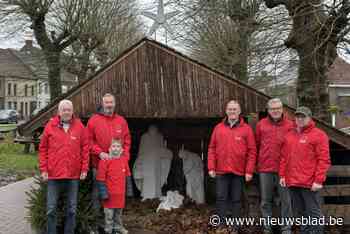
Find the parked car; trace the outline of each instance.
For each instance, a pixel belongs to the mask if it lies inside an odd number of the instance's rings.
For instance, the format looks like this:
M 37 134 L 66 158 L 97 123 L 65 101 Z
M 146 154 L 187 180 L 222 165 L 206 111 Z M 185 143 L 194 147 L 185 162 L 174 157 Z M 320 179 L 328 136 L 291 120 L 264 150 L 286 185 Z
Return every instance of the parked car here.
M 0 110 L 0 123 L 5 123 L 7 124 L 12 123 L 16 123 L 17 125 L 18 120 L 18 116 L 19 116 L 18 112 L 15 110 Z

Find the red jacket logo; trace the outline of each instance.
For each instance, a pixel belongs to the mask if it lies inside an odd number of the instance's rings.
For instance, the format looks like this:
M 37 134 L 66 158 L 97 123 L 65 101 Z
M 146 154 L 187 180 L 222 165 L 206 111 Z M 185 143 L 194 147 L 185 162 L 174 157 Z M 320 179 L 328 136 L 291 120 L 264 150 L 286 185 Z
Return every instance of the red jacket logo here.
M 304 144 L 307 143 L 307 137 L 303 137 L 299 140 L 299 144 L 300 143 Z

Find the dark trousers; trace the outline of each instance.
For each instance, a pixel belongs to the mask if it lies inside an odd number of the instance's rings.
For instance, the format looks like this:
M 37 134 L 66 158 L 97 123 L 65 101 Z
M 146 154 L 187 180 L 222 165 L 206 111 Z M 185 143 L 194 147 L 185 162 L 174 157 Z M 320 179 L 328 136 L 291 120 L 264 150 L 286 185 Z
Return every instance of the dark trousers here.
M 321 198 L 319 192 L 314 192 L 309 189 L 305 188 L 294 187 L 290 187 L 289 189 L 292 202 L 292 206 L 296 217 L 300 217 L 302 216 L 306 218 L 310 217 L 313 218 L 321 218 L 323 215 L 321 211 Z M 323 234 L 323 226 L 309 225 L 300 225 L 300 234 Z
M 243 176 L 239 176 L 234 174 L 224 174 L 220 175 L 216 175 L 216 210 L 218 214 L 222 220 L 228 215 L 228 211 L 231 210 L 232 217 L 240 217 L 241 201 L 241 196 L 243 189 L 244 179 L 243 181 Z
M 294 215 L 292 213 L 291 201 L 288 189 L 289 188 L 283 187 L 279 184 L 279 177 L 277 173 L 260 173 L 259 176 L 260 180 L 261 202 L 261 210 L 262 216 L 267 220 L 268 217 L 272 217 L 273 203 L 275 199 L 279 198 L 280 203 L 281 215 L 282 218 L 290 218 Z M 291 226 L 285 225 L 280 228 L 285 233 L 290 233 Z M 265 226 L 264 229 L 269 231 L 273 231 L 271 226 Z
M 60 180 L 48 180 L 47 199 L 47 234 L 57 234 L 57 203 L 59 196 L 62 191 L 66 191 L 66 203 L 68 207 L 66 209 L 64 228 L 64 234 L 74 234 L 76 223 L 75 219 L 76 215 L 77 201 L 79 186 L 79 180 L 64 179 Z

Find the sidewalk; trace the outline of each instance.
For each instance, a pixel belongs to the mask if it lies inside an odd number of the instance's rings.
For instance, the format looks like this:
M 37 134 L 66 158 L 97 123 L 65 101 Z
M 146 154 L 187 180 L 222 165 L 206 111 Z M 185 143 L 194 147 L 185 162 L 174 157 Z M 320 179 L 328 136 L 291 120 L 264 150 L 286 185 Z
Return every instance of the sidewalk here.
M 33 184 L 33 178 L 30 178 L 14 183 L 8 185 L 0 188 L 0 234 L 36 234 L 32 230 L 29 224 L 25 219 L 27 210 L 25 208 L 27 201 L 25 191 L 28 191 Z
M 8 185 L 0 188 L 0 234 L 36 234 L 31 228 L 25 217 L 27 210 L 26 211 L 27 198 L 25 192 L 29 190 L 34 183 L 33 178 L 29 178 L 24 180 L 14 183 Z M 147 231 L 136 229 L 130 229 L 129 232 L 131 234 L 155 234 L 155 233 Z

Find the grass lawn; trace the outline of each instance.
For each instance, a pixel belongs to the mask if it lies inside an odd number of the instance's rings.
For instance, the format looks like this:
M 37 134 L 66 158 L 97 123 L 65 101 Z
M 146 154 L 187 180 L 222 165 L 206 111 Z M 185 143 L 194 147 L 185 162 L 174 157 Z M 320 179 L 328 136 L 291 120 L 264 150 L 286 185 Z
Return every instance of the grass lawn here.
M 17 174 L 22 174 L 25 176 L 33 174 L 36 170 L 37 166 L 37 153 L 23 154 L 24 144 L 17 144 L 13 143 L 13 139 L 7 135 L 4 140 L 0 142 L 0 171 L 6 171 L 13 172 Z

